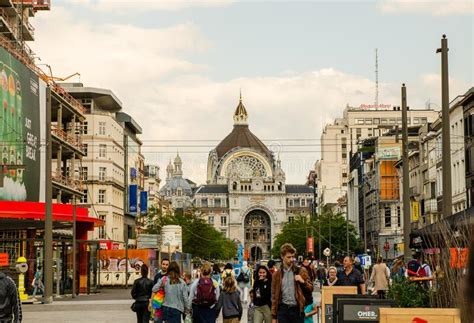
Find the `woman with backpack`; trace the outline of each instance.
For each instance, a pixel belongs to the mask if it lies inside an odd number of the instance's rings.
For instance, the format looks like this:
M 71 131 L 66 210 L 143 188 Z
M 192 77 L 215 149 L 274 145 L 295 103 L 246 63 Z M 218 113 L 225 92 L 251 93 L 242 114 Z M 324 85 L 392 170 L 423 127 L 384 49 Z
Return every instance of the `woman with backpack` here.
M 234 275 L 233 265 L 231 263 L 227 263 L 224 268 L 224 271 L 222 272 L 221 279 L 222 277 L 221 281 L 224 281 L 226 277 L 231 277 L 235 279 L 235 273 Z
M 163 320 L 169 323 L 181 323 L 182 316 L 188 308 L 187 298 L 188 296 L 188 292 L 186 284 L 181 277 L 180 268 L 178 264 L 174 261 L 170 263 L 167 271 L 168 275 L 161 278 L 153 287 L 152 291 L 155 293 L 164 288 L 163 316 Z
M 238 283 L 238 287 L 240 291 L 240 293 L 241 301 L 245 304 L 249 303 L 248 302 L 248 294 L 251 287 L 252 272 L 250 268 L 248 266 L 246 261 L 243 261 L 243 264 L 238 275 L 236 279 Z
M 213 270 L 211 276 L 211 277 L 213 280 L 218 282 L 219 286 L 221 286 L 221 272 L 219 266 L 216 264 L 213 265 Z
M 218 303 L 216 309 L 216 318 L 222 309 L 223 315 L 223 323 L 236 323 L 240 322 L 243 312 L 242 304 L 240 300 L 240 294 L 236 287 L 235 280 L 231 277 L 227 277 L 223 283 L 223 289 L 219 297 Z
M 254 308 L 253 323 L 272 323 L 271 308 L 271 294 L 272 276 L 270 272 L 266 266 L 259 266 L 257 270 L 258 278 L 254 282 L 253 288 L 251 292 Z
M 219 284 L 211 278 L 212 269 L 210 263 L 204 263 L 201 269 L 201 277 L 193 282 L 190 289 L 188 304 L 192 309 L 192 317 L 194 323 L 216 323 L 216 313 L 215 309 L 217 301 L 219 297 Z

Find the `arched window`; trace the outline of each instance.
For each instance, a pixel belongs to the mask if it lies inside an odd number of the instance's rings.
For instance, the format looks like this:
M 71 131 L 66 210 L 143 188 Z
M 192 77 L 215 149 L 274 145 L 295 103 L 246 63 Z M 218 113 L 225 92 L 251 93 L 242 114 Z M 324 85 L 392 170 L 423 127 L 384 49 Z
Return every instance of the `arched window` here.
M 233 182 L 233 190 L 237 190 L 237 182 Z
M 278 184 L 278 191 L 282 191 L 282 184 L 280 181 Z

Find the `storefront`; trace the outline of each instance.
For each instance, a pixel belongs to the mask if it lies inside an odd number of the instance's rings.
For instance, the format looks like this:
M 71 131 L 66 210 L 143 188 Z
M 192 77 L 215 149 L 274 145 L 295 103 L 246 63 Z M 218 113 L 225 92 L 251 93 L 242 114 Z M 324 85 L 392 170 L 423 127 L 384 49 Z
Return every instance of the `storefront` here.
M 96 257 L 99 246 L 99 241 L 87 241 L 87 231 L 92 231 L 95 227 L 103 225 L 103 221 L 99 219 L 90 217 L 87 209 L 76 207 L 76 238 L 77 242 L 76 249 L 77 269 L 74 274 L 72 262 L 74 251 L 72 240 L 73 208 L 72 204 L 52 204 L 53 228 L 53 250 L 54 290 L 56 294 L 64 294 L 71 293 L 72 287 L 73 275 L 76 275 L 76 285 L 79 292 L 89 292 L 95 288 L 97 280 L 97 261 Z M 44 256 L 44 233 L 45 203 L 35 202 L 0 201 L 0 253 L 8 253 L 8 271 L 15 277 L 14 269 L 16 260 L 20 255 L 27 259 L 29 269 L 25 278 L 25 287 L 31 290 L 31 285 L 36 269 L 43 268 Z

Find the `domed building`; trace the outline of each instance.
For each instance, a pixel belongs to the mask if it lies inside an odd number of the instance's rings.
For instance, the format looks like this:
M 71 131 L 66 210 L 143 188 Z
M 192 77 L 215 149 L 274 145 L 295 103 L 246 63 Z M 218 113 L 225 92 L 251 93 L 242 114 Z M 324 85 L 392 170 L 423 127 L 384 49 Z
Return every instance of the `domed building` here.
M 171 203 L 172 208 L 176 209 L 180 208 L 191 207 L 192 205 L 192 198 L 194 191 L 196 188 L 196 184 L 190 180 L 183 178 L 182 163 L 181 157 L 177 154 L 174 161 L 174 165 L 170 161 L 166 169 L 167 174 L 166 179 L 165 185 L 160 189 L 160 196 L 166 201 Z
M 249 128 L 247 111 L 241 98 L 233 116 L 234 122 L 233 130 L 209 154 L 207 169 L 207 184 L 199 187 L 194 196 L 194 203 L 202 217 L 206 217 L 208 221 L 229 238 L 242 244 L 247 258 L 252 260 L 267 259 L 271 256 L 271 249 L 274 237 L 281 229 L 285 222 L 291 221 L 292 217 L 301 214 L 310 216 L 314 193 L 311 187 L 304 185 L 287 185 L 284 172 L 281 167 L 281 162 L 256 135 L 251 132 Z

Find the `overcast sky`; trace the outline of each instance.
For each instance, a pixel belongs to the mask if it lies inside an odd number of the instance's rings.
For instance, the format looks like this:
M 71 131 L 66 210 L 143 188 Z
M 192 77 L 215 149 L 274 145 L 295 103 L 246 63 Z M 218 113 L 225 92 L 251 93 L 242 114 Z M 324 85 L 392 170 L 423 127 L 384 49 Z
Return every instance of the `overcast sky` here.
M 143 151 L 148 162 L 161 166 L 160 176 L 164 179 L 167 162 L 179 151 L 183 161 L 184 176 L 200 184 L 205 181 L 208 152 L 233 129 L 232 115 L 238 101 L 240 87 L 249 116 L 250 129 L 276 152 L 280 152 L 288 183 L 303 183 L 309 171 L 319 157 L 319 140 L 324 124 L 341 115 L 346 104 L 356 106 L 374 102 L 375 47 L 379 54 L 379 103 L 399 105 L 400 83 L 407 83 L 409 106 L 422 109 L 427 101 L 440 105 L 440 55 L 435 53 L 443 33 L 447 34 L 449 43 L 450 98 L 463 93 L 473 84 L 473 6 L 471 1 L 330 1 L 246 1 L 62 0 L 54 0 L 50 12 L 39 12 L 32 22 L 36 29 L 33 48 L 43 63 L 51 64 L 55 76 L 63 77 L 79 71 L 83 85 L 112 89 L 124 104 L 124 111 L 132 115 L 142 127 Z M 80 81 L 77 77 L 68 81 Z

